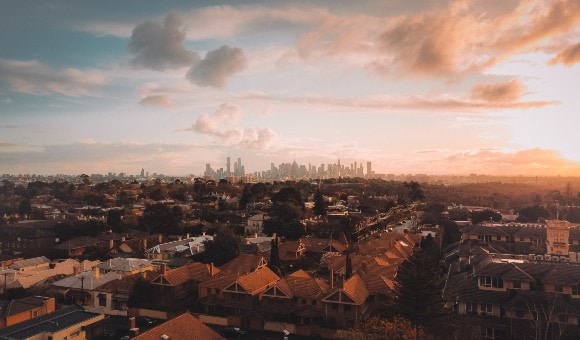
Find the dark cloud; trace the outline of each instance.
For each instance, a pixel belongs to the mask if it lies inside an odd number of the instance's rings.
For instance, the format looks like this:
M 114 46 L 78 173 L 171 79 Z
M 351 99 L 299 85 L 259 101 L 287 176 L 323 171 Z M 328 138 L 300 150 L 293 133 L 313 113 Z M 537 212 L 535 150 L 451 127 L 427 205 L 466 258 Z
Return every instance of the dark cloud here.
M 224 45 L 218 49 L 208 52 L 206 56 L 192 67 L 187 73 L 186 78 L 196 85 L 206 87 L 223 88 L 228 80 L 235 74 L 241 72 L 247 66 L 247 59 L 243 50 L 239 48 L 234 48 Z
M 194 52 L 187 50 L 183 45 L 186 35 L 186 33 L 182 26 L 179 16 L 175 13 L 169 13 L 162 24 L 152 21 L 147 21 L 138 25 L 133 29 L 128 48 L 135 56 L 130 62 L 132 66 L 139 68 L 144 68 L 162 71 L 168 69 L 176 69 L 190 65 L 200 59 L 199 56 Z

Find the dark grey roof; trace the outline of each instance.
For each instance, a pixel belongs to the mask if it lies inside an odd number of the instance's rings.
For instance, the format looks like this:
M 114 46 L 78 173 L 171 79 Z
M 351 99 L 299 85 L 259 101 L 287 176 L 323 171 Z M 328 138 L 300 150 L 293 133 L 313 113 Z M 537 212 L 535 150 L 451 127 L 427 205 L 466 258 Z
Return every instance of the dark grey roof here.
M 20 299 L 13 300 L 9 302 L 7 301 L 0 301 L 0 315 L 6 317 L 18 314 L 27 311 L 40 307 L 44 306 L 45 302 L 51 298 L 37 296 L 33 296 Z
M 45 332 L 52 333 L 68 328 L 74 325 L 91 319 L 100 316 L 96 313 L 91 313 L 83 310 L 83 308 L 77 305 L 70 305 L 51 313 L 29 320 L 23 322 L 0 330 L 0 339 L 25 339 Z

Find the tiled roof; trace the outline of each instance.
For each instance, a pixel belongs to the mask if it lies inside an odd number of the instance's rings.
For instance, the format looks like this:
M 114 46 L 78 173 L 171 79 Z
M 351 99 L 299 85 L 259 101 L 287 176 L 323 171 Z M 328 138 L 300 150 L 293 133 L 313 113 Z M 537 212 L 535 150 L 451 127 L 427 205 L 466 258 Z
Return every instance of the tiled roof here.
M 214 340 L 220 340 L 224 338 L 189 313 L 185 313 L 160 325 L 142 333 L 134 338 L 136 340 L 157 340 L 164 339 L 164 334 L 168 339 L 175 340 L 189 340 L 193 339 Z
M 211 276 L 210 272 L 211 268 L 211 265 L 204 264 L 197 262 L 191 262 L 184 266 L 174 269 L 168 271 L 164 274 L 159 274 L 159 276 L 162 276 L 170 285 L 175 286 L 180 285 L 186 282 L 193 281 L 200 282 L 207 281 Z M 214 267 L 214 275 L 220 272 L 218 268 Z
M 267 267 L 263 267 L 255 271 L 241 276 L 237 279 L 237 283 L 241 286 L 250 294 L 255 295 L 261 292 L 266 288 L 271 286 L 281 279 L 272 270 Z
M 220 267 L 220 270 L 224 272 L 232 272 L 244 274 L 248 273 L 257 269 L 260 265 L 262 261 L 266 262 L 265 261 L 264 257 L 260 255 L 248 254 L 240 254 L 239 256 L 233 259 Z
M 355 274 L 352 277 L 345 281 L 342 289 L 344 293 L 345 293 L 350 297 L 358 304 L 363 304 L 366 300 L 369 295 L 366 285 L 362 279 L 359 275 Z
M 50 260 L 44 256 L 40 256 L 42 257 L 38 257 L 27 259 L 16 261 L 8 268 L 12 269 L 19 270 L 26 267 L 34 266 L 47 263 L 50 263 Z
M 68 328 L 76 324 L 93 319 L 96 321 L 104 317 L 100 314 L 84 311 L 83 308 L 77 305 L 70 305 L 62 308 L 54 312 L 35 318 L 14 325 L 0 330 L 0 339 L 25 339 L 34 337 L 43 333 L 54 333 Z
M 96 246 L 101 241 L 95 238 L 89 237 L 78 237 L 64 242 L 56 246 L 55 248 L 61 250 L 65 250 L 83 248 L 92 247 Z
M 150 281 L 157 276 L 158 273 L 150 271 L 145 271 L 144 273 L 140 273 L 131 275 L 118 279 L 113 280 L 106 283 L 96 289 L 96 291 L 103 292 L 108 292 L 112 293 L 117 292 L 132 292 L 135 284 L 140 280 Z
M 58 281 L 53 283 L 53 286 L 58 287 L 73 289 L 80 289 L 91 290 L 96 289 L 100 287 L 110 281 L 114 280 L 119 279 L 121 274 L 113 272 L 108 273 L 104 274 L 100 274 L 96 278 L 94 271 L 88 271 L 77 275 L 70 276 Z
M 292 294 L 293 297 L 304 299 L 316 299 L 322 294 L 326 292 L 329 288 L 328 284 L 321 280 L 312 277 L 307 273 L 300 269 L 299 271 L 287 276 L 280 281 L 279 284 L 286 285 Z
M 153 263 L 150 261 L 145 259 L 129 258 L 115 258 L 100 263 L 98 266 L 101 270 L 113 271 L 129 272 L 137 270 L 143 267 L 150 267 Z
M 4 318 L 44 306 L 51 298 L 38 296 L 32 296 L 26 298 L 11 300 L 13 301 L 0 301 L 0 313 Z
M 226 272 L 222 271 L 216 275 L 212 276 L 209 280 L 202 282 L 197 287 L 204 288 L 212 288 L 223 289 L 231 284 L 236 281 L 240 274 L 236 272 Z

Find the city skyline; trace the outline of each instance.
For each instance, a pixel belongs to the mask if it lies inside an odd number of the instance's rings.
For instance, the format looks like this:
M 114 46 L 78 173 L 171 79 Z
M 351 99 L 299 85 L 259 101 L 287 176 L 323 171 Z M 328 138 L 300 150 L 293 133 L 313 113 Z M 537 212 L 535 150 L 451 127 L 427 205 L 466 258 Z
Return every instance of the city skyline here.
M 580 176 L 580 151 L 576 129 L 580 122 L 576 83 L 580 75 L 580 2 L 572 0 L 528 1 L 523 0 L 459 1 L 430 0 L 408 1 L 317 1 L 305 3 L 300 1 L 170 1 L 79 2 L 65 0 L 4 3 L 0 20 L 0 173 L 72 174 L 122 172 L 139 174 L 142 168 L 169 175 L 203 174 L 206 164 L 221 164 L 229 154 L 243 159 L 246 172 L 270 168 L 270 163 L 329 164 L 339 159 L 371 163 L 375 173 L 468 174 L 546 176 Z

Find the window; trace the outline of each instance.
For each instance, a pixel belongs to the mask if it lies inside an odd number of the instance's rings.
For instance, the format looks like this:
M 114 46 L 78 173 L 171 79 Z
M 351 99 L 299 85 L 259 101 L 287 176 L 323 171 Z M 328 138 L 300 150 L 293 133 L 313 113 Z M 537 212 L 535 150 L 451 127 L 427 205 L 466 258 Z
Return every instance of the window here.
M 498 288 L 503 288 L 503 279 L 498 277 L 486 276 L 481 276 L 479 280 L 480 286 Z
M 577 285 L 572 285 L 572 290 L 571 294 L 574 295 L 580 295 L 580 291 L 578 283 Z
M 515 289 L 521 289 L 521 282 L 519 281 L 514 281 L 512 287 Z
M 525 313 L 524 312 L 523 310 L 516 310 L 515 313 L 515 317 L 518 318 L 524 318 Z
M 563 293 L 563 286 L 561 285 L 556 285 L 555 287 L 555 291 L 558 293 Z
M 487 314 L 492 314 L 493 310 L 493 305 L 491 304 L 481 304 L 481 312 Z
M 344 305 L 343 308 L 345 312 L 349 312 L 351 311 L 351 307 L 353 306 L 349 305 Z
M 466 305 L 466 312 L 477 312 L 477 305 L 473 303 L 467 302 Z
M 104 294 L 99 294 L 98 296 L 98 300 L 99 306 L 103 306 L 102 307 L 106 306 L 106 295 Z

